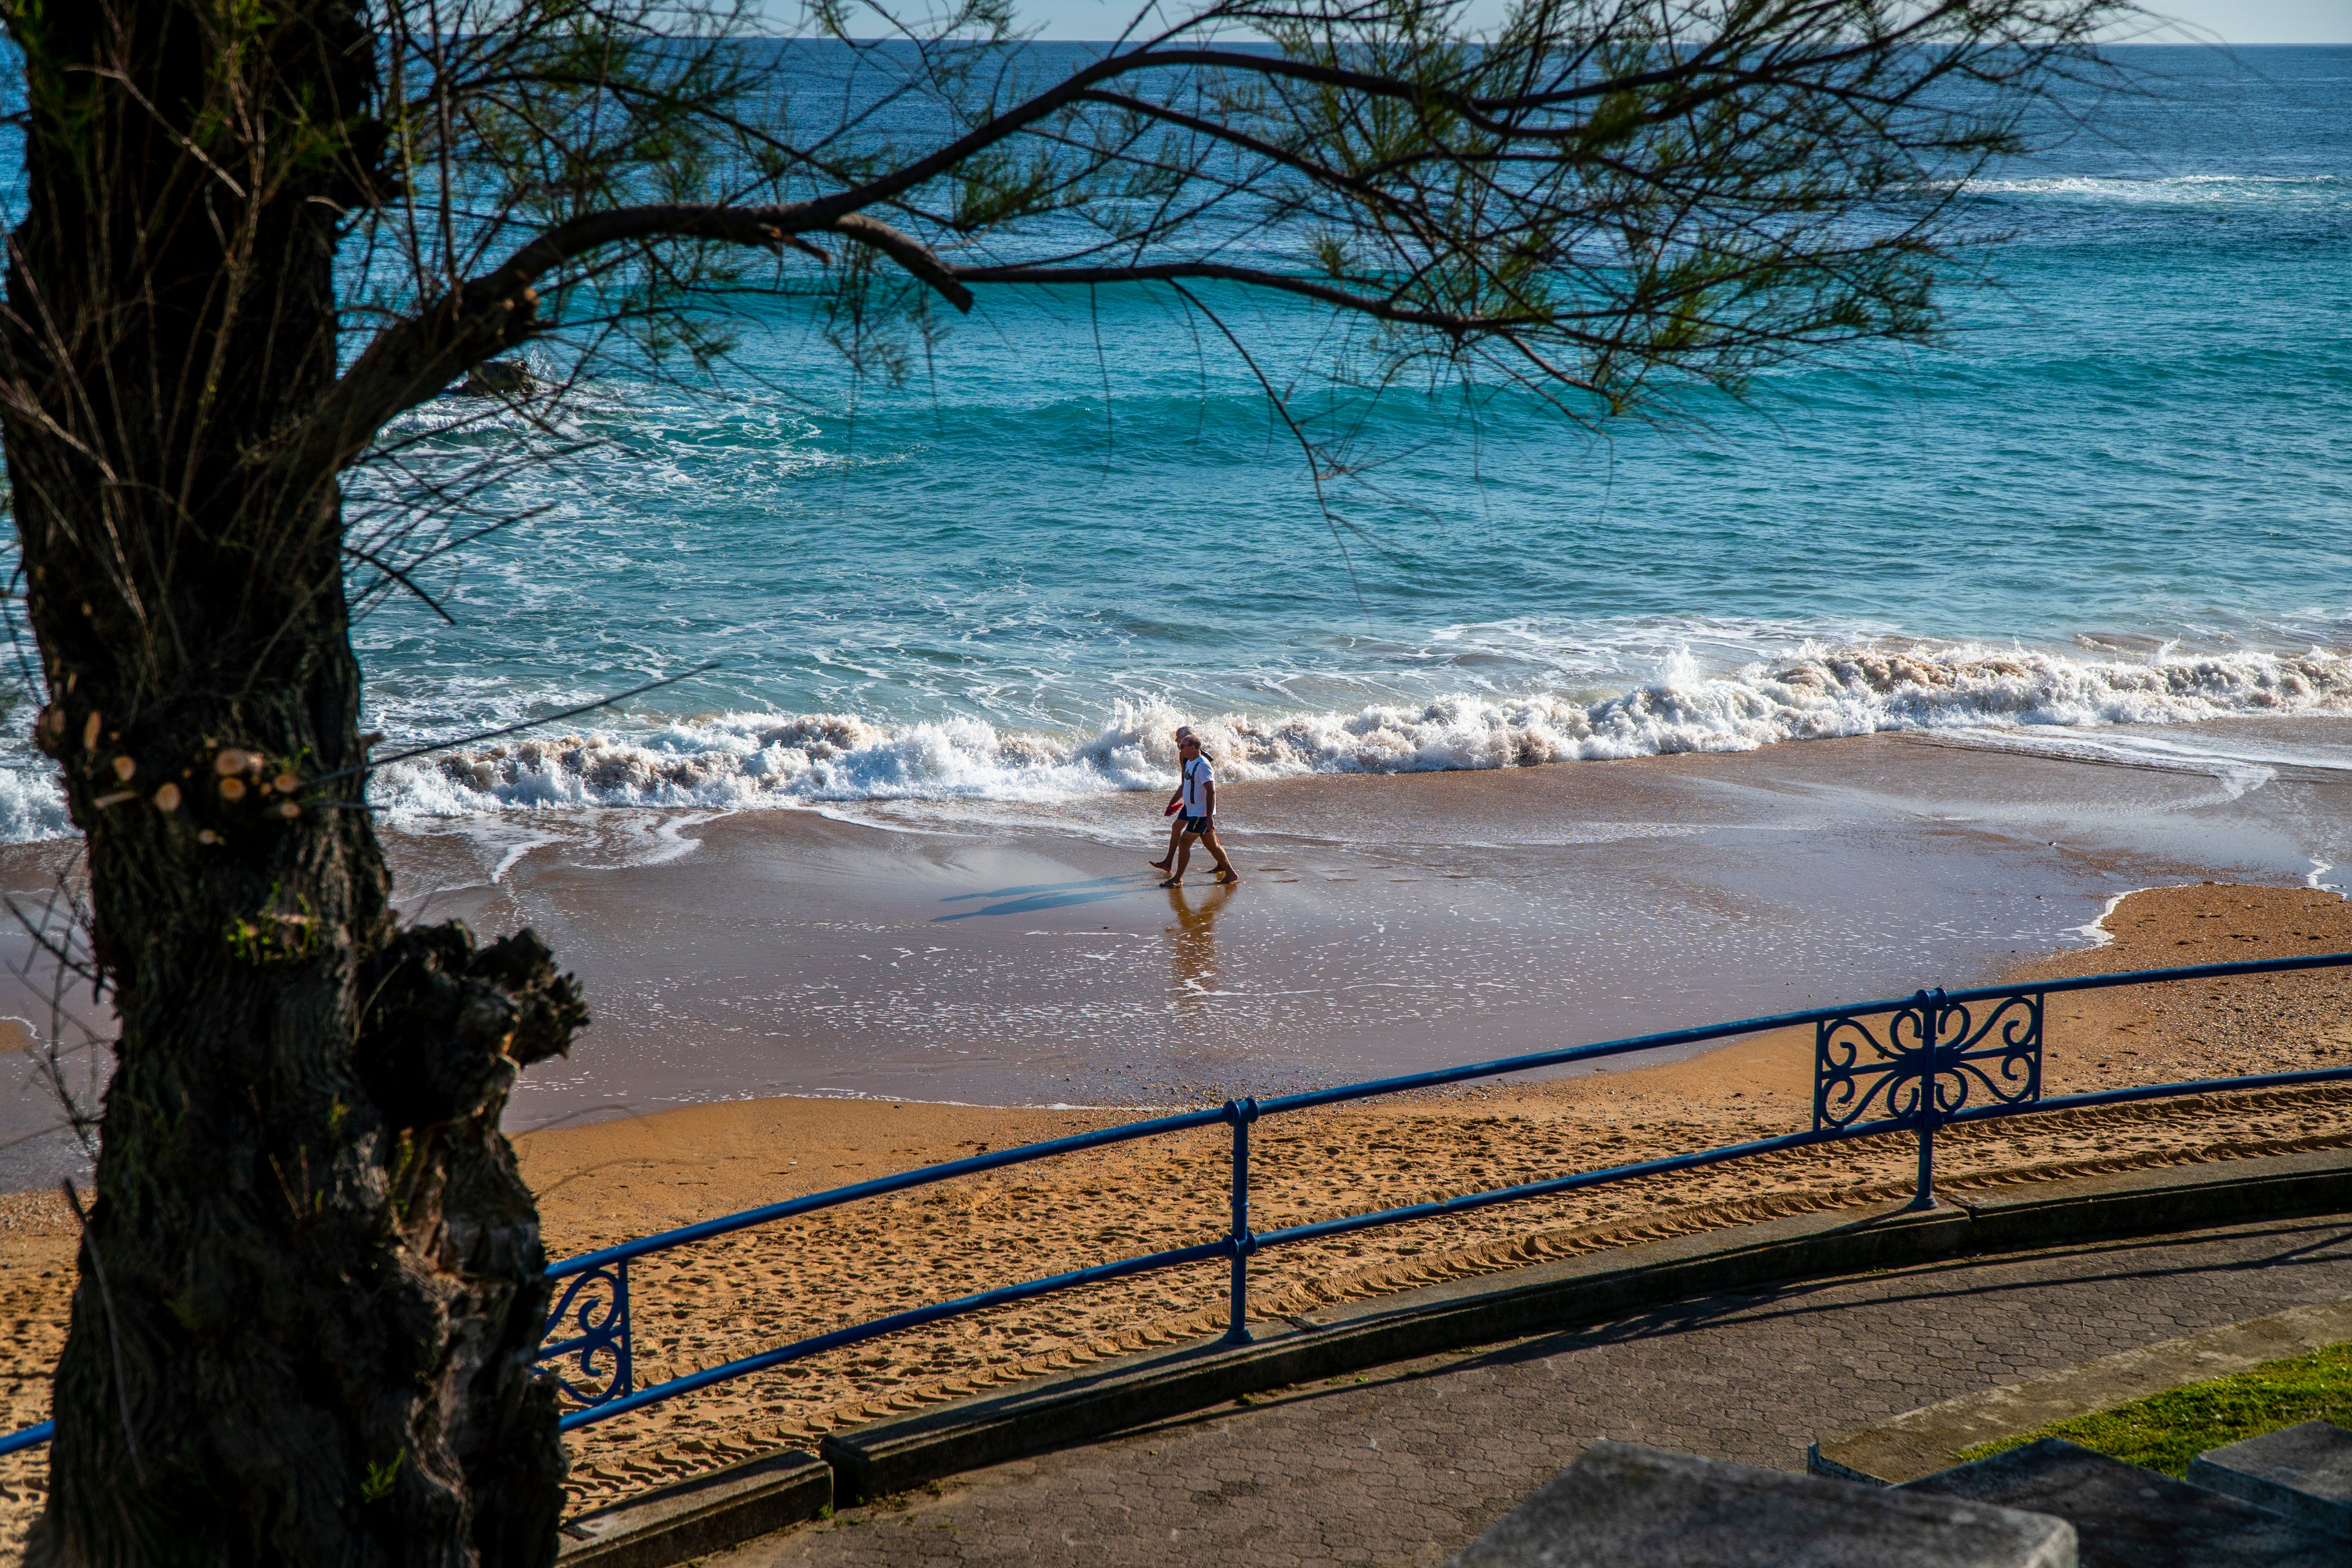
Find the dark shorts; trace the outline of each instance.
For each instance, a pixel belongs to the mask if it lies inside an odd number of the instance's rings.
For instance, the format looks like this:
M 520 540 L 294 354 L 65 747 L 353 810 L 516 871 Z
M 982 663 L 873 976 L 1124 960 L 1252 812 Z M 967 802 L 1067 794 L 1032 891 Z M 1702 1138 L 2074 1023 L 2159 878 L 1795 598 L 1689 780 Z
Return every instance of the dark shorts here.
M 1184 833 L 1191 835 L 1203 835 L 1210 831 L 1213 826 L 1213 817 L 1205 816 L 1181 816 L 1178 819 L 1178 825 Z

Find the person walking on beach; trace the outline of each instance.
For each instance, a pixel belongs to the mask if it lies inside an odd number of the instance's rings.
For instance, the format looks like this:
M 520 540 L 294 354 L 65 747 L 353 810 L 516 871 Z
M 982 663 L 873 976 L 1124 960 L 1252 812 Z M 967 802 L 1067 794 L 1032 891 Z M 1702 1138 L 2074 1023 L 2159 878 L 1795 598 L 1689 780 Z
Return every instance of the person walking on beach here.
M 1163 856 L 1160 859 L 1149 863 L 1156 869 L 1170 873 L 1175 862 L 1184 829 L 1182 817 L 1180 814 L 1183 797 L 1180 780 L 1179 788 L 1167 804 L 1164 812 L 1171 817 Z M 1180 750 L 1185 741 L 1194 736 L 1194 731 L 1188 726 L 1179 726 L 1174 732 L 1174 740 Z
M 1219 884 L 1234 885 L 1241 880 L 1223 849 L 1213 825 L 1214 781 L 1213 767 L 1197 737 L 1187 729 L 1179 731 L 1177 745 L 1182 773 L 1173 803 L 1180 812 L 1171 838 L 1174 847 L 1173 868 L 1165 860 L 1152 863 L 1155 868 L 1171 871 L 1160 886 L 1168 888 L 1181 887 L 1191 856 L 1193 839 L 1203 840 L 1215 860 Z

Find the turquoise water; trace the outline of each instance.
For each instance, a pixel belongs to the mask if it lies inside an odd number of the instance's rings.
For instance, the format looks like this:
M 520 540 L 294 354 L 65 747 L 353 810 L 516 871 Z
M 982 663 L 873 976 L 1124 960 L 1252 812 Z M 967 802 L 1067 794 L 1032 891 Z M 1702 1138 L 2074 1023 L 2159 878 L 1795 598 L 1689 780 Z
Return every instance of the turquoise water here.
M 1308 410 L 1362 426 L 1347 448 L 1366 470 L 1326 484 L 1339 527 L 1319 512 L 1308 470 L 1242 363 L 1163 294 L 988 294 L 903 386 L 853 385 L 809 324 L 775 300 L 741 304 L 742 353 L 707 396 L 615 377 L 589 384 L 562 435 L 602 443 L 551 470 L 519 462 L 488 500 L 545 510 L 427 573 L 458 625 L 389 597 L 358 628 L 377 724 L 400 740 L 436 739 L 542 712 L 709 658 L 724 668 L 541 738 L 380 778 L 375 798 L 401 814 L 508 811 L 545 804 L 786 805 L 1039 798 L 1163 782 L 1171 725 L 1203 721 L 1228 776 L 1505 763 L 1759 745 L 1903 726 L 2080 734 L 2119 721 L 2182 721 L 2239 712 L 2352 710 L 2352 48 L 2129 51 L 2152 91 L 2099 108 L 2084 135 L 1969 191 L 1969 221 L 2014 236 L 1986 258 L 1995 286 L 1949 295 L 1950 342 L 1773 374 L 1747 406 L 1693 397 L 1678 427 L 1576 432 L 1520 401 L 1387 400 Z M 1309 379 L 1327 352 L 1316 317 L 1224 298 L 1278 378 Z M 0 831 L 21 839 L 62 828 L 37 759 L 16 757 Z M 543 442 L 509 427 L 427 442 L 446 461 Z

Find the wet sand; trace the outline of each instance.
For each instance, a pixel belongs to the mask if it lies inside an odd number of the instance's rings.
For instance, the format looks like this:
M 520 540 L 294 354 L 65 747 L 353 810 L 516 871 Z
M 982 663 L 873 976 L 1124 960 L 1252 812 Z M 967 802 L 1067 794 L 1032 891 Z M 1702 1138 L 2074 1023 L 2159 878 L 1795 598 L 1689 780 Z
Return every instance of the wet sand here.
M 626 829 L 531 847 L 493 887 L 484 873 L 516 851 L 473 830 L 406 844 L 404 857 L 446 889 L 427 901 L 492 928 L 534 923 L 587 981 L 597 1022 L 567 1064 L 534 1073 L 510 1115 L 518 1129 L 741 1096 L 835 1094 L 972 1103 L 1160 1105 L 1265 1093 L 1986 977 L 2017 957 L 2090 945 L 2086 929 L 2126 889 L 2202 879 L 2300 885 L 2352 814 L 2352 772 L 2273 770 L 2261 789 L 2207 771 L 1995 752 L 1890 735 L 1721 754 L 1464 773 L 1318 778 L 1232 788 L 1223 815 L 1244 886 L 1160 891 L 1144 861 L 1163 827 L 1151 797 L 1110 797 L 1048 807 L 861 808 L 864 823 L 769 813 Z
M 633 1278 L 640 1380 L 652 1381 L 923 1301 L 1223 1232 L 1225 1140 L 1211 1132 L 1030 1165 L 741 1234 L 639 1266 Z M 1254 1223 L 1262 1229 L 1796 1129 L 1809 1121 L 1810 1031 L 1779 1031 L 1685 1059 L 1539 1083 L 1506 1083 L 1268 1121 L 1254 1135 Z M 805 1191 L 1125 1119 L 1129 1110 L 1007 1109 L 877 1100 L 778 1099 L 709 1105 L 523 1135 L 517 1142 L 559 1256 Z M 1129 1280 L 858 1347 L 589 1429 L 576 1441 L 573 1491 L 582 1507 L 770 1447 L 1017 1378 L 1211 1331 L 1223 1301 L 1221 1265 Z M 1806 1151 L 1265 1254 L 1253 1262 L 1254 1301 L 1261 1317 L 1598 1247 L 1907 1192 L 1913 1146 L 1892 1138 Z M 2053 998 L 2047 1024 L 2049 1093 L 2143 1080 L 2282 1070 L 2352 1061 L 2352 977 L 2320 973 Z M 2331 1088 L 2071 1113 L 1947 1133 L 1939 1159 L 1946 1186 L 2352 1143 L 2352 1088 Z M 2196 883 L 2126 898 L 2107 918 L 2111 944 L 2004 965 L 2020 979 L 2352 948 L 2352 906 L 2328 891 Z M 11 1426 L 39 1418 L 61 1327 L 72 1244 L 59 1202 L 28 1193 L 0 1201 L 0 1312 L 13 1347 L 0 1408 Z M 18 1521 L 37 1494 L 37 1463 L 0 1460 L 0 1488 Z
M 2352 818 L 2352 722 L 2305 720 L 1981 738 L 1894 735 L 1786 744 L 1759 752 L 1470 773 L 1311 778 L 1230 787 L 1223 816 L 1246 884 L 1160 891 L 1145 863 L 1164 829 L 1154 795 L 1112 795 L 1053 805 L 862 804 L 843 813 L 559 813 L 421 826 L 389 837 L 406 912 L 465 918 L 484 932 L 533 925 L 586 983 L 594 1023 L 570 1057 L 528 1074 L 509 1115 L 518 1131 L 734 1099 L 819 1094 L 987 1104 L 1139 1106 L 1216 1100 L 1984 977 L 2017 956 L 2078 947 L 2109 899 L 2134 887 L 2211 879 L 2294 886 L 2336 856 Z M 0 1190 L 46 1185 L 80 1163 L 28 1054 L 1 1053 Z M 71 858 L 69 846 L 0 851 L 0 890 L 39 891 Z M 0 1008 L 49 1036 L 47 987 L 17 984 Z M 68 1077 L 91 1101 L 104 1058 L 69 1040 Z M 0 958 L 12 969 L 38 955 L 0 921 Z
M 1232 788 L 1223 814 L 1245 885 L 1160 891 L 1144 862 L 1163 827 L 1151 797 L 1108 797 L 1054 806 L 861 807 L 857 823 L 797 814 L 535 824 L 403 840 L 402 872 L 415 908 L 465 915 L 485 930 L 535 924 L 586 980 L 596 1023 L 568 1062 L 534 1071 L 510 1113 L 517 1129 L 731 1098 L 822 1093 L 993 1104 L 1169 1104 L 1280 1090 L 1984 977 L 2018 956 L 2080 947 L 2110 899 L 2133 888 L 2201 879 L 2302 884 L 2352 815 L 2352 772 L 2272 765 L 2258 787 L 2228 758 L 2196 768 L 1990 750 L 1885 735 L 1716 755 L 1464 773 L 1318 778 Z M 2352 761 L 2352 723 L 2322 735 Z

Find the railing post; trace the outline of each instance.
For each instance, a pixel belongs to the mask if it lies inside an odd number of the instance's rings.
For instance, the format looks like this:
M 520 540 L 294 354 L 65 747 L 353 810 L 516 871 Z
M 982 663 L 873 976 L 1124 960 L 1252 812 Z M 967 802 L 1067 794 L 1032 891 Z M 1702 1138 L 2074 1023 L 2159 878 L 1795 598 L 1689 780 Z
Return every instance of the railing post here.
M 629 1258 L 619 1259 L 614 1270 L 615 1281 L 614 1315 L 617 1321 L 615 1393 L 610 1397 L 623 1397 L 634 1391 L 633 1324 L 629 1299 Z
M 1945 1004 L 1945 992 L 1940 986 L 1930 993 L 1924 990 L 1917 994 L 1922 1032 L 1922 1068 L 1917 1128 L 1918 1160 L 1916 1194 L 1910 1210 L 1931 1210 L 1938 1206 L 1934 1189 L 1934 1135 L 1940 1118 L 1937 1089 L 1940 1058 L 1940 1038 Z
M 1228 1328 L 1223 1342 L 1234 1346 L 1253 1342 L 1247 1325 L 1247 1256 L 1255 1250 L 1255 1239 L 1249 1227 L 1248 1199 L 1249 1127 L 1258 1115 L 1257 1102 L 1252 1097 L 1227 1102 L 1223 1110 L 1234 1129 L 1233 1140 L 1230 1240 L 1232 1245 Z

